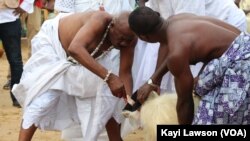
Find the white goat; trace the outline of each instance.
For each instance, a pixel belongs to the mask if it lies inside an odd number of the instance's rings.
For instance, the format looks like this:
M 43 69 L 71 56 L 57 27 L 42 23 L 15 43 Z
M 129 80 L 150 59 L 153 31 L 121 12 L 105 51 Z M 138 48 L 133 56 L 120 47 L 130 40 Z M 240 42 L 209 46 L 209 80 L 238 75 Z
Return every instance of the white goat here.
M 157 129 L 157 125 L 162 124 L 167 125 L 171 125 L 178 124 L 176 109 L 177 96 L 178 95 L 174 93 L 168 94 L 163 94 L 159 96 L 156 92 L 153 91 L 149 96 L 147 100 L 145 101 L 140 110 L 136 110 L 132 112 L 124 109 L 123 114 L 124 116 L 130 119 L 131 124 L 133 124 L 133 126 L 138 126 L 142 127 L 144 134 L 144 140 L 147 141 L 156 141 L 156 137 L 157 135 L 156 131 Z M 198 96 L 193 96 L 194 101 L 195 105 L 195 113 L 196 111 L 200 100 Z M 133 104 L 135 103 L 132 99 L 128 98 L 128 103 Z

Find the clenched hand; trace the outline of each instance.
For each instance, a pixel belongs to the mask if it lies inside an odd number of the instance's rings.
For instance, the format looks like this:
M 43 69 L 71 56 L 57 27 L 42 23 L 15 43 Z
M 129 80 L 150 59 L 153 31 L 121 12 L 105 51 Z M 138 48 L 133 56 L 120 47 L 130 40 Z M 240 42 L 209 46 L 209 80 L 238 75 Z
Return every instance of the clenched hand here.
M 145 102 L 149 95 L 153 90 L 157 92 L 158 93 L 160 93 L 160 89 L 159 87 L 155 87 L 146 83 L 138 89 L 137 96 L 138 101 L 142 104 Z
M 120 98 L 124 98 L 126 101 L 126 92 L 125 87 L 121 79 L 117 76 L 111 73 L 111 74 L 107 82 L 108 85 L 113 95 Z

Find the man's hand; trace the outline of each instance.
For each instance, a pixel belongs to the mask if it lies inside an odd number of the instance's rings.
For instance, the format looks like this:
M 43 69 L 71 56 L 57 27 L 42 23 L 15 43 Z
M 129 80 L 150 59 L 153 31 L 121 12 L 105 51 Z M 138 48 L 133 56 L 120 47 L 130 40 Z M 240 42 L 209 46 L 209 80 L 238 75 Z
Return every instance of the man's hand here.
M 146 83 L 144 85 L 140 87 L 138 91 L 137 96 L 138 101 L 142 104 L 145 102 L 148 97 L 151 91 L 152 92 L 154 89 L 158 94 L 160 90 L 160 88 L 159 87 L 155 87 Z
M 126 101 L 127 97 L 127 96 L 124 84 L 123 83 L 119 77 L 111 73 L 109 78 L 107 82 L 108 85 L 113 95 L 119 98 L 124 98 Z
M 24 11 L 21 7 L 17 7 L 17 9 L 16 7 L 13 13 L 15 16 L 19 15 L 20 16 L 24 13 L 26 13 L 26 11 Z

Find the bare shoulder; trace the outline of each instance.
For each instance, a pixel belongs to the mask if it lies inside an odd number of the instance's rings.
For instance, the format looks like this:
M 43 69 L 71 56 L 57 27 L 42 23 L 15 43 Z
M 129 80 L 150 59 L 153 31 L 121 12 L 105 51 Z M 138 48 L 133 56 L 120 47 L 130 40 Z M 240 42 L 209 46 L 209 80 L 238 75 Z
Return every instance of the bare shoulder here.
M 112 19 L 112 15 L 111 15 L 108 13 L 104 11 L 96 11 L 92 14 L 91 19 L 93 20 L 106 21 L 110 21 Z
M 180 47 L 188 46 L 193 39 L 192 40 L 193 34 L 194 33 L 189 31 L 191 31 L 191 26 L 189 22 L 185 20 L 174 19 L 169 21 L 167 31 L 167 44 L 170 50 L 174 50 L 179 48 Z
M 191 49 L 189 40 L 181 38 L 176 39 L 178 40 L 173 39 L 171 43 L 168 44 L 168 48 L 169 48 L 167 56 L 167 65 L 170 72 L 175 76 L 177 76 L 182 73 L 183 69 L 185 66 L 189 66 L 190 56 L 191 52 L 190 48 Z
M 193 19 L 197 18 L 198 16 L 194 14 L 188 13 L 182 13 L 180 14 L 174 15 L 169 17 L 167 20 L 168 23 L 170 27 L 169 29 L 173 29 L 172 31 L 176 30 L 177 32 L 178 30 L 179 29 L 186 28 L 186 26 L 182 26 L 186 24 L 185 23 L 192 20 Z M 179 27 L 180 26 L 182 27 Z
M 193 18 L 197 17 L 197 15 L 190 13 L 181 13 L 179 14 L 170 16 L 168 19 L 171 20 L 179 20 Z
M 196 15 L 187 13 L 182 13 L 184 14 L 179 14 L 172 16 L 167 19 L 166 24 L 168 24 L 167 31 L 167 36 L 168 44 L 170 47 L 173 46 L 188 46 L 192 43 L 195 38 L 196 26 L 197 22 L 195 22 L 195 19 L 199 18 Z
M 101 11 L 89 11 L 91 12 L 87 12 L 75 13 L 71 15 L 65 17 L 60 20 L 61 21 L 74 24 L 80 23 L 83 24 L 89 21 L 98 21 L 100 22 L 112 19 L 112 15 L 108 14 L 107 12 Z
M 191 33 L 187 32 L 185 28 L 181 29 L 180 28 L 179 26 L 174 25 L 172 25 L 177 27 L 172 29 L 176 29 L 177 30 L 169 31 L 167 36 L 168 40 L 167 47 L 168 45 L 168 54 L 167 58 L 169 61 L 170 62 L 174 64 L 179 61 L 182 62 L 183 59 L 187 61 L 188 59 L 189 61 L 189 56 L 191 48 L 192 48 L 194 35 Z M 179 27 L 178 28 L 178 29 L 175 28 Z

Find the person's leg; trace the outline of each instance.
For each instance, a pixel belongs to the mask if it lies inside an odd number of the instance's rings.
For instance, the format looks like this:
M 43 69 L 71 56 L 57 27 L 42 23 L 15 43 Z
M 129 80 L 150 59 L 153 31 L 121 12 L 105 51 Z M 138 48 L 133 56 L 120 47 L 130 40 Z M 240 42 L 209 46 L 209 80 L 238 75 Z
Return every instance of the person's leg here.
M 23 69 L 23 65 L 21 51 L 21 24 L 19 19 L 16 20 L 16 21 L 8 23 L 2 24 L 0 26 L 0 34 L 1 32 L 5 33 L 1 35 L 1 37 L 3 45 L 7 58 L 8 61 L 10 65 L 11 77 L 11 84 L 10 88 L 12 88 L 14 84 L 15 84 L 19 83 L 22 73 Z M 20 106 L 17 101 L 13 94 L 10 91 L 12 102 L 13 102 L 13 106 L 20 107 Z
M 28 14 L 27 13 L 23 13 L 25 14 L 22 14 L 20 18 L 22 30 L 21 31 L 21 36 L 23 37 L 27 37 L 27 18 Z
M 10 75 L 11 71 L 10 73 L 10 68 L 9 66 L 7 77 L 7 82 L 4 84 L 3 89 L 8 90 L 10 89 L 11 81 L 11 73 Z
M 56 121 L 58 115 L 60 117 L 59 112 L 59 110 L 57 109 L 60 98 L 60 91 L 52 90 L 48 90 L 50 91 L 45 92 L 37 97 L 36 97 L 26 106 L 25 107 L 22 119 L 21 128 L 20 127 L 19 137 L 18 141 L 31 141 L 34 134 L 37 128 L 44 130 L 56 130 L 54 129 L 61 130 L 55 126 L 60 123 Z M 61 120 L 64 118 L 60 118 L 60 121 Z M 64 122 L 64 124 L 68 124 L 66 123 Z
M 116 122 L 114 118 L 112 118 L 107 122 L 106 127 L 107 133 L 110 141 L 122 141 L 120 130 L 120 126 L 121 127 L 119 123 Z
M 32 138 L 37 128 L 37 127 L 33 125 L 27 129 L 25 129 L 21 127 L 19 134 L 19 136 L 18 141 L 31 141 Z
M 7 82 L 4 84 L 3 89 L 5 90 L 9 90 L 10 88 L 10 66 L 9 68 L 7 78 Z M 1 39 L 1 34 L 4 33 L 2 29 L 2 25 L 1 24 L 0 35 L 0 59 L 4 53 L 2 40 Z
M 114 107 L 120 107 L 116 104 L 117 102 L 116 98 L 112 97 L 108 97 L 96 98 L 97 97 L 89 98 L 82 98 L 76 97 L 76 102 L 78 115 L 80 120 L 81 127 L 83 139 L 87 141 L 101 140 L 118 141 L 122 141 L 121 135 L 120 132 L 120 126 L 118 122 L 112 116 L 114 112 Z M 106 126 L 106 131 L 104 130 L 105 128 Z M 115 114 L 114 117 L 116 117 Z M 107 135 L 106 133 L 107 130 Z

